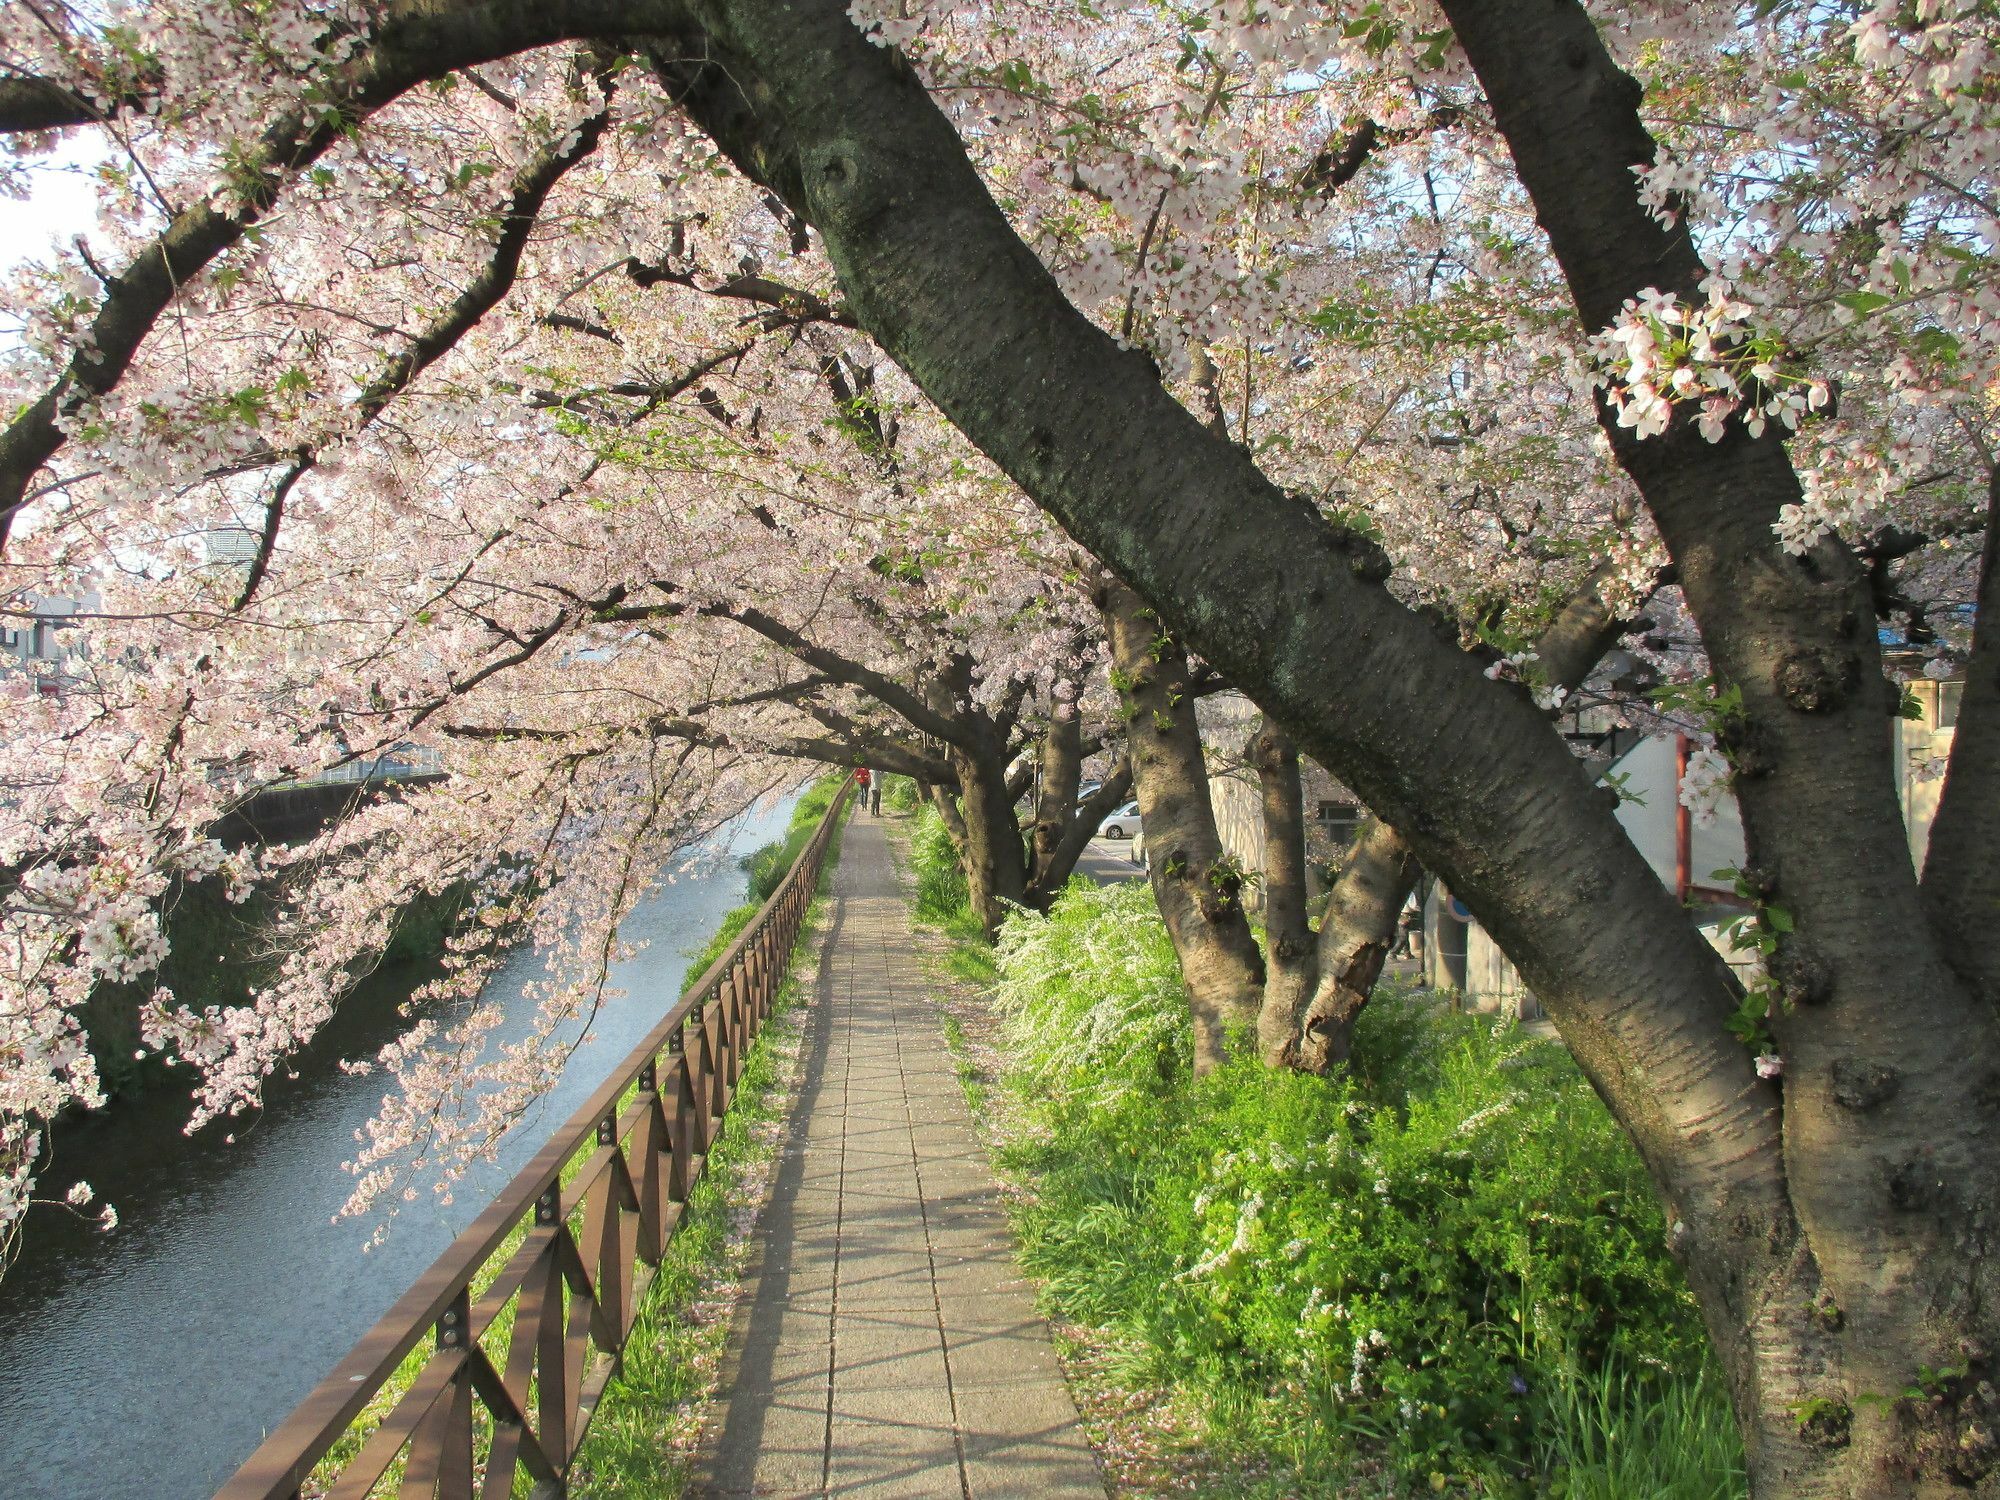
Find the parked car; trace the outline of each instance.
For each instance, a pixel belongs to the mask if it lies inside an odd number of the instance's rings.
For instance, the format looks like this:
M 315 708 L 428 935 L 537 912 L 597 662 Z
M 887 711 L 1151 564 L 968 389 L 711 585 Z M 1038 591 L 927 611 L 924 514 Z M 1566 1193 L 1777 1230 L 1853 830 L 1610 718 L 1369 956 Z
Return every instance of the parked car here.
M 1116 809 L 1101 822 L 1096 836 L 1107 838 L 1128 838 L 1138 831 L 1140 823 L 1137 801 L 1130 801 Z

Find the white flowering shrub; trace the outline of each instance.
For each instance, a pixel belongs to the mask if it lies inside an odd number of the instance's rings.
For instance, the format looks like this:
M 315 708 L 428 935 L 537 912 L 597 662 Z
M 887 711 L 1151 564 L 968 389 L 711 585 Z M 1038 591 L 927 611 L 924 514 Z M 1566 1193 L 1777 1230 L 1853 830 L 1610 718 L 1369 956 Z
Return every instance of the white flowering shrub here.
M 1025 1257 L 1067 1317 L 1117 1330 L 1151 1354 L 1160 1378 L 1191 1387 L 1200 1407 L 1232 1411 L 1260 1404 L 1272 1423 L 1331 1422 L 1300 1449 L 1324 1454 L 1327 1471 L 1294 1474 L 1300 1489 L 1321 1493 L 1356 1456 L 1386 1462 L 1421 1489 L 1432 1473 L 1478 1477 L 1488 1494 L 1541 1483 L 1567 1384 L 1616 1363 L 1657 1378 L 1693 1380 L 1704 1360 L 1701 1323 L 1667 1248 L 1667 1229 L 1637 1157 L 1566 1052 L 1503 1023 L 1451 1013 L 1429 996 L 1381 992 L 1363 1015 L 1352 1069 L 1329 1079 L 1272 1073 L 1246 1059 L 1199 1080 L 1186 1069 L 1184 1002 L 1169 946 L 1145 888 L 1070 890 L 1049 917 L 1012 917 L 1002 931 L 1000 959 L 1013 1092 L 1045 1128 L 1012 1149 L 1036 1188 L 1018 1214 Z
M 1160 921 L 1150 888 L 1143 880 L 1103 887 L 1080 880 L 1063 893 L 1047 917 L 1025 912 L 1009 918 L 998 937 L 998 1002 L 1007 1017 L 1008 1055 L 1022 1085 L 1038 1097 L 1105 1105 L 1132 1088 L 1155 1091 L 1186 1070 L 1192 1055 L 1191 1029 L 1175 956 Z

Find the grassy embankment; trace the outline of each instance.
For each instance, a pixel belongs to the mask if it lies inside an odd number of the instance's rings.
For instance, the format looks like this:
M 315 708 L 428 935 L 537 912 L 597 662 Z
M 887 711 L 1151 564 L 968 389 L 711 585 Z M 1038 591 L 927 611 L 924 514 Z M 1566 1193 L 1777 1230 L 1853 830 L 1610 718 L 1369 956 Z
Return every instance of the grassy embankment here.
M 913 827 L 910 852 L 918 917 L 957 939 L 948 967 L 985 988 L 986 1005 L 960 1008 L 991 1033 L 991 1063 L 962 1067 L 1005 1171 L 1022 1189 L 1013 1217 L 1024 1263 L 1043 1283 L 1088 1418 L 1126 1494 L 1164 1482 L 1209 1495 L 1545 1494 L 1576 1500 L 1723 1500 L 1744 1494 L 1739 1444 L 1693 1303 L 1666 1249 L 1663 1217 L 1634 1151 L 1564 1050 L 1503 1022 L 1455 1013 L 1431 996 L 1384 987 L 1363 1019 L 1353 1066 L 1325 1079 L 1267 1072 L 1251 1059 L 1195 1079 L 1178 968 L 1146 886 L 1072 886 L 1049 916 L 1010 916 L 997 949 L 979 948 L 942 823 L 927 810 Z

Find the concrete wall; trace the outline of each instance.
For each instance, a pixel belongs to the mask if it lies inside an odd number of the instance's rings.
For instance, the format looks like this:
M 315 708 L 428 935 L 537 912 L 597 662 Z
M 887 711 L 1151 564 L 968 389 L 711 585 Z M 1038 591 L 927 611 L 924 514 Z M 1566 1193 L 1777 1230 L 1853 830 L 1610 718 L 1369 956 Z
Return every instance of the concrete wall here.
M 1607 769 L 1607 777 L 1623 776 L 1624 797 L 1615 816 L 1666 888 L 1673 890 L 1676 878 L 1676 819 L 1679 806 L 1675 740 L 1669 736 L 1645 739 Z M 1714 871 L 1741 866 L 1745 848 L 1740 816 L 1733 798 L 1725 798 L 1717 809 L 1713 823 L 1705 827 L 1697 818 L 1691 829 L 1690 873 L 1694 886 L 1715 886 Z

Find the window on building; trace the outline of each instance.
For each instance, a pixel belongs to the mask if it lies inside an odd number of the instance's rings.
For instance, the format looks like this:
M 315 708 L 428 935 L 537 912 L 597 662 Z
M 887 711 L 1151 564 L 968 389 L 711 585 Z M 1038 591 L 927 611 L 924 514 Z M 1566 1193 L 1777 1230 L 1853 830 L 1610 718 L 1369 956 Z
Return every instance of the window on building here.
M 1941 729 L 1955 728 L 1964 684 L 1958 680 L 1938 683 L 1938 704 L 1937 727 Z
M 1359 822 L 1361 810 L 1353 804 L 1323 799 L 1318 803 L 1317 818 L 1327 839 L 1336 850 L 1343 850 L 1351 843 Z

